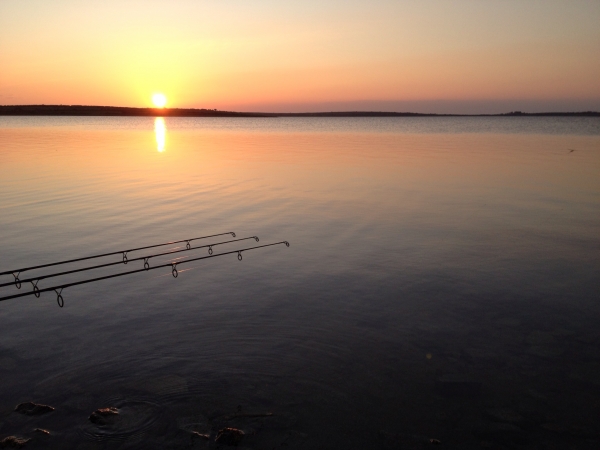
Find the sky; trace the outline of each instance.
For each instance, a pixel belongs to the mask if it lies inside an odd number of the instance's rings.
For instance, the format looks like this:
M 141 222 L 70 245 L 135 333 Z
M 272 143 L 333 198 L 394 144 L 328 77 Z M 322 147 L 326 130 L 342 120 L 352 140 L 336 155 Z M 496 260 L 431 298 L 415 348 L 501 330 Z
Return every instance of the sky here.
M 478 113 L 600 110 L 600 0 L 591 0 L 255 0 L 0 0 L 0 104 L 77 104 L 150 107 L 153 93 L 165 93 L 168 107 L 215 108 L 221 110 L 291 112 L 349 110 Z

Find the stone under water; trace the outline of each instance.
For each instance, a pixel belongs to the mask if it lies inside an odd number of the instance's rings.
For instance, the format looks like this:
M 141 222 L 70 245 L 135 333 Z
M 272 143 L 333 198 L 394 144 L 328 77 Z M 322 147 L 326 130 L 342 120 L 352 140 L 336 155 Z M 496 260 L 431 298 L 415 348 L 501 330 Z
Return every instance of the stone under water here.
M 227 427 L 220 430 L 219 431 L 215 440 L 219 444 L 227 445 L 232 446 L 237 446 L 241 441 L 245 434 L 242 430 L 240 430 L 235 428 Z
M 108 423 L 115 417 L 119 415 L 118 409 L 114 407 L 108 407 L 106 408 L 101 408 L 96 410 L 89 416 L 89 420 L 93 423 L 99 425 L 104 425 Z
M 47 405 L 32 403 L 34 402 L 24 402 L 16 406 L 14 411 L 22 414 L 31 415 L 41 415 L 56 410 L 52 407 Z
M 20 438 L 16 436 L 9 436 L 7 437 L 6 437 L 0 441 L 0 447 L 5 448 L 21 448 L 27 444 L 30 440 L 30 438 Z

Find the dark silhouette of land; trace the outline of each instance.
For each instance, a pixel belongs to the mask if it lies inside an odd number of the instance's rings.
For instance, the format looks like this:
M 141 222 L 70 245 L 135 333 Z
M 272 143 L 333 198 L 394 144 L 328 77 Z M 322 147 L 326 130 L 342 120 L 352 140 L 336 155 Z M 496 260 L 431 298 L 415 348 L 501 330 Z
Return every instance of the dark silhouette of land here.
M 206 109 L 157 108 L 145 108 L 102 106 L 74 105 L 8 105 L 4 106 L 0 105 L 0 115 L 50 116 L 142 116 L 163 117 L 167 116 L 180 117 L 266 117 L 270 114 L 221 111 Z
M 600 117 L 600 112 L 596 111 L 572 112 L 552 112 L 530 113 L 518 111 L 499 114 L 446 114 L 399 112 L 355 111 L 325 112 L 290 113 L 238 112 L 212 109 L 178 108 L 144 108 L 77 105 L 0 105 L 0 115 L 25 116 L 141 116 L 164 117 L 476 117 L 531 116 L 592 117 Z

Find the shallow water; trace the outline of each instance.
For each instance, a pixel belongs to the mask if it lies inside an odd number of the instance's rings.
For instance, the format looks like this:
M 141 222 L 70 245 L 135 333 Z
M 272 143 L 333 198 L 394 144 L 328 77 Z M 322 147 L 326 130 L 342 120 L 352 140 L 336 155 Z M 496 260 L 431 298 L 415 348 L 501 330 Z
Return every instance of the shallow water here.
M 176 280 L 167 268 L 64 289 L 65 308 L 58 308 L 54 292 L 0 302 L 0 438 L 14 434 L 33 438 L 27 448 L 214 448 L 217 431 L 230 425 L 246 432 L 240 446 L 252 448 L 422 448 L 434 437 L 450 448 L 597 448 L 600 438 L 600 330 L 600 120 L 596 118 L 167 119 L 139 118 L 41 118 L 0 117 L 0 271 L 122 249 L 231 231 L 239 237 L 258 236 L 261 244 L 287 240 L 291 244 L 245 252 L 240 263 L 234 254 L 181 265 Z M 57 411 L 31 418 L 12 412 L 16 404 L 27 401 L 51 404 Z M 101 428 L 87 421 L 93 410 L 111 406 L 120 408 L 119 420 Z M 85 272 L 39 282 L 40 288 L 91 277 Z M 139 261 L 95 271 L 98 276 L 143 267 Z M 31 285 L 0 287 L 0 297 L 32 289 Z M 257 245 L 253 240 L 220 246 L 219 252 Z M 48 437 L 32 431 L 39 426 L 52 432 Z M 192 256 L 209 256 L 205 249 L 191 251 Z M 209 434 L 209 441 L 191 433 Z

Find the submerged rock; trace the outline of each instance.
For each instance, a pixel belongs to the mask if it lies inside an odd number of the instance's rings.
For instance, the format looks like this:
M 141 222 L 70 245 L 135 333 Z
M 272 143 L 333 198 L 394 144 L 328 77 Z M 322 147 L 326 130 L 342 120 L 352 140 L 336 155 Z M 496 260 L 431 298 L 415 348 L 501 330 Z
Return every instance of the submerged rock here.
M 115 417 L 119 415 L 118 409 L 114 407 L 108 407 L 106 408 L 100 408 L 95 411 L 89 416 L 89 420 L 93 423 L 99 425 L 105 425 L 112 421 Z
M 219 431 L 215 440 L 219 444 L 233 446 L 237 446 L 241 441 L 245 434 L 242 430 L 236 429 L 237 428 L 226 427 Z
M 164 423 L 160 422 L 156 424 L 157 419 L 161 417 L 162 408 L 154 403 L 142 401 L 118 401 L 115 406 L 102 408 L 96 410 L 89 416 L 87 424 L 83 426 L 84 432 L 92 436 L 100 436 L 104 439 L 126 440 L 132 442 L 140 436 L 144 435 L 150 428 L 156 428 L 153 433 L 160 434 L 158 430 Z M 131 448 L 141 448 L 136 446 L 131 443 Z
M 210 436 L 209 434 L 204 434 L 197 431 L 191 431 L 192 437 L 198 437 L 207 440 L 211 437 Z
M 30 441 L 30 438 L 21 438 L 14 436 L 9 436 L 7 437 L 6 437 L 0 441 L 0 447 L 5 448 L 21 448 L 25 445 Z
M 31 402 L 26 402 L 20 404 L 16 406 L 14 411 L 22 414 L 31 415 L 41 415 L 56 410 L 52 407 L 47 405 L 38 404 Z
M 35 428 L 34 431 L 45 435 L 50 435 L 50 432 L 47 430 L 39 428 Z

